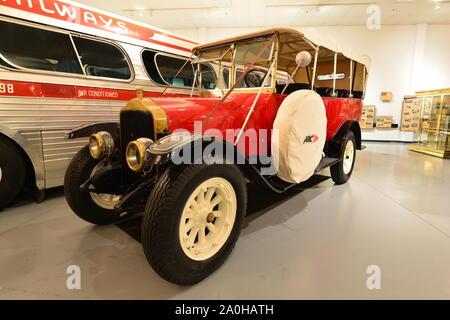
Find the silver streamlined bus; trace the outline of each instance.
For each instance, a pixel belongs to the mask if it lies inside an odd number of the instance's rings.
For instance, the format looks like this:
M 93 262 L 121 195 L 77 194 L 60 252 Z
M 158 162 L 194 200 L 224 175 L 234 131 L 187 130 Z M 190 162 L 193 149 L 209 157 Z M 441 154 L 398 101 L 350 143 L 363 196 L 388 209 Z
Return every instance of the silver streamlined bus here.
M 66 167 L 75 153 L 86 143 L 86 139 L 64 140 L 65 133 L 76 127 L 90 122 L 105 121 L 117 122 L 120 108 L 124 106 L 124 102 L 134 97 L 136 88 L 143 88 L 145 96 L 159 95 L 168 84 L 172 84 L 167 94 L 176 95 L 190 94 L 194 75 L 192 68 L 187 68 L 175 78 L 176 73 L 189 57 L 194 42 L 153 27 L 70 1 L 52 0 L 45 1 L 31 0 L 26 1 L 4 0 L 0 2 L 0 29 L 2 37 L 0 43 L 0 210 L 8 205 L 25 186 L 34 191 L 38 201 L 43 199 L 44 189 L 62 185 Z

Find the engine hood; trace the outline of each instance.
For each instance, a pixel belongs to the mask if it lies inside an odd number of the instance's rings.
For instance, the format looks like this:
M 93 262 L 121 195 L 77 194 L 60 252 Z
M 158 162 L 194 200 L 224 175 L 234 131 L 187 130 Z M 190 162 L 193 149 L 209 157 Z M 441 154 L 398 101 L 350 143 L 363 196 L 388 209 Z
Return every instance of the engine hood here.
M 209 115 L 216 105 L 220 102 L 221 98 L 217 97 L 196 97 L 152 97 L 151 100 L 157 105 L 164 110 L 167 116 L 168 124 L 168 128 L 170 132 L 181 129 L 193 132 L 195 122 L 198 122 L 197 125 L 205 119 Z M 229 117 L 236 111 L 240 109 L 240 105 L 231 99 L 229 98 L 223 102 L 206 124 L 203 124 L 202 132 L 206 129 L 213 128 L 220 129 L 227 125 L 225 123 L 230 121 Z

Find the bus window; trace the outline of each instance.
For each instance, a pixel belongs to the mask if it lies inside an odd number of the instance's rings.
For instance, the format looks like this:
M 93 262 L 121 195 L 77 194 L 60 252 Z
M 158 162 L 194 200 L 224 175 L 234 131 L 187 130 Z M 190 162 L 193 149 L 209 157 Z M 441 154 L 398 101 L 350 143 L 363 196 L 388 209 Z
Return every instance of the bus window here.
M 0 53 L 5 58 L 6 63 L 25 68 L 78 74 L 83 74 L 82 70 L 70 39 L 69 35 L 61 33 L 30 27 L 14 23 L 4 21 L 0 21 L 0 30 L 2 30 L 2 38 L 0 42 Z
M 191 64 L 187 64 L 174 80 L 174 77 L 185 63 L 186 59 L 169 56 L 147 50 L 145 50 L 142 55 L 143 63 L 150 78 L 155 82 L 162 85 L 172 84 L 173 86 L 184 87 L 191 87 L 194 79 L 194 72 Z
M 102 77 L 127 80 L 131 78 L 131 72 L 126 58 L 120 50 L 113 45 L 103 42 L 74 36 L 73 39 L 86 75 L 98 77 Z
M 14 69 L 17 69 L 11 65 L 4 60 L 1 56 L 0 54 L 0 66 L 6 67 Z

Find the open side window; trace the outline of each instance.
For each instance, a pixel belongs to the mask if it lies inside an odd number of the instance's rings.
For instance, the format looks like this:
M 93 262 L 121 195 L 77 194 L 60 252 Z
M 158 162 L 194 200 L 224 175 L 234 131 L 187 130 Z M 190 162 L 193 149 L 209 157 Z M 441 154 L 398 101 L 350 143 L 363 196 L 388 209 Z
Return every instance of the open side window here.
M 95 40 L 73 36 L 73 40 L 82 64 L 85 74 L 91 76 L 127 80 L 131 78 L 131 71 L 125 56 L 120 50 L 111 44 Z
M 25 25 L 20 23 L 0 20 L 0 28 L 3 32 L 0 44 L 0 67 L 30 71 L 58 72 L 72 74 L 123 80 L 130 80 L 132 76 L 132 70 L 129 64 L 125 53 L 120 50 L 118 46 L 111 42 L 92 39 L 79 35 L 73 35 L 67 32 L 50 30 L 45 27 Z
M 0 42 L 0 53 L 2 57 L 1 61 L 3 66 L 29 69 L 77 74 L 83 74 L 77 55 L 71 41 L 69 34 L 56 32 L 32 27 L 6 21 L 0 21 L 0 30 L 2 30 L 2 38 Z
M 186 58 L 171 56 L 149 50 L 145 50 L 142 54 L 142 59 L 149 78 L 159 85 L 168 85 L 170 84 L 176 87 L 192 87 L 194 80 L 194 70 L 191 64 L 186 65 L 177 76 L 178 72 L 186 62 Z

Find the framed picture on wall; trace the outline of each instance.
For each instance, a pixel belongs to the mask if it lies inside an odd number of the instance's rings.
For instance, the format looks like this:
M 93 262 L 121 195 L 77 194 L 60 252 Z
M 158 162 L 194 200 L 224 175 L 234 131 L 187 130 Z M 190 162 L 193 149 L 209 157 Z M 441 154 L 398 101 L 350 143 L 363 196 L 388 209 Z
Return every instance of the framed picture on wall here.
M 415 96 L 405 96 L 403 100 L 402 115 L 400 129 L 402 131 L 418 131 L 420 122 L 420 117 L 422 105 L 423 98 Z
M 366 129 L 373 128 L 374 121 L 375 117 L 375 106 L 371 105 L 368 105 L 363 107 L 362 112 L 360 123 L 360 127 L 363 129 Z

